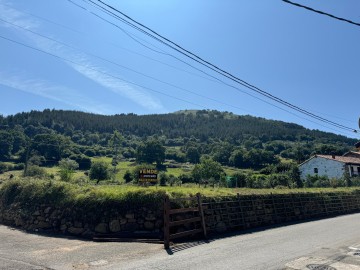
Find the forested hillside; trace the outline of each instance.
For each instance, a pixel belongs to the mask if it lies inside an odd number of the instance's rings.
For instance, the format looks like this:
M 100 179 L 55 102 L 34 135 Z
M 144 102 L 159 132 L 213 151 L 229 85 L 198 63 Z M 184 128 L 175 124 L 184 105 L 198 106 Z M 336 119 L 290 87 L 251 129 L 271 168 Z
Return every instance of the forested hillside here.
M 135 158 L 138 146 L 150 137 L 154 138 L 166 147 L 166 158 L 178 161 L 196 163 L 202 155 L 208 155 L 223 165 L 248 168 L 255 168 L 275 162 L 274 159 L 284 158 L 300 162 L 309 157 L 312 153 L 331 154 L 341 154 L 352 148 L 356 141 L 346 137 L 314 130 L 306 129 L 299 125 L 249 116 L 239 116 L 231 113 L 205 110 L 199 111 L 183 111 L 169 114 L 147 115 L 124 114 L 109 116 L 99 115 L 75 111 L 51 110 L 33 111 L 0 118 L 0 162 L 9 160 L 23 162 L 26 157 L 29 144 L 32 144 L 32 150 L 44 163 L 57 161 L 64 157 L 77 156 L 89 157 L 110 155 L 114 152 L 110 148 L 110 140 L 116 130 L 123 136 L 120 152 L 124 158 Z

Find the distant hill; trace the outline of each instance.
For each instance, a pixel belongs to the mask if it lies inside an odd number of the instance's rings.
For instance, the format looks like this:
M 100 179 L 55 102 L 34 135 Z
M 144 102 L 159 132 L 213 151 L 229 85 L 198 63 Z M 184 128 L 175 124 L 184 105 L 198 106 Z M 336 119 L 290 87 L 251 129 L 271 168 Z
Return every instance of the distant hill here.
M 126 135 L 132 135 L 143 137 L 157 135 L 169 138 L 188 137 L 192 136 L 205 142 L 208 138 L 232 141 L 246 139 L 250 137 L 258 138 L 263 142 L 276 140 L 293 141 L 312 141 L 317 140 L 323 143 L 344 143 L 352 147 L 356 142 L 356 140 L 331 133 L 308 129 L 296 124 L 264 119 L 247 115 L 241 116 L 226 112 L 199 110 L 179 111 L 174 113 L 147 115 L 125 114 L 108 116 L 76 111 L 48 110 L 41 111 L 33 111 L 0 118 L 0 123 L 2 127 L 7 126 L 11 128 L 18 125 L 24 128 L 31 126 L 39 126 L 51 129 L 61 134 L 66 133 L 66 131 L 74 130 L 103 133 L 112 133 L 115 129 Z
M 52 110 L 47 109 L 41 112 L 37 111 L 26 112 L 0 118 L 0 161 L 19 156 L 24 158 L 26 146 L 26 141 L 42 140 L 42 145 L 54 146 L 59 140 L 64 142 L 64 149 L 56 154 L 58 159 L 64 156 L 84 154 L 88 156 L 99 155 L 109 155 L 109 140 L 116 129 L 124 136 L 122 151 L 124 157 L 135 157 L 137 146 L 149 137 L 156 137 L 167 148 L 167 158 L 176 160 L 180 162 L 191 161 L 190 152 L 200 155 L 209 155 L 224 165 L 234 165 L 237 157 L 243 156 L 256 162 L 255 157 L 274 156 L 301 162 L 314 153 L 340 155 L 354 147 L 356 140 L 331 133 L 308 129 L 296 124 L 277 121 L 246 115 L 236 115 L 232 113 L 207 110 L 189 110 L 166 114 L 141 115 L 131 114 L 112 115 L 108 116 L 76 111 Z M 37 150 L 43 157 L 45 150 L 38 145 Z

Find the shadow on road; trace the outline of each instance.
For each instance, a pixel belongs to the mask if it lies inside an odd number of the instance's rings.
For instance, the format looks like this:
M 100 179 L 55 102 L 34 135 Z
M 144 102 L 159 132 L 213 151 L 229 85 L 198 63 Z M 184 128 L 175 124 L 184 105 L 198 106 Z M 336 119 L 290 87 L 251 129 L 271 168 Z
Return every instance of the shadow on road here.
M 182 243 L 177 243 L 173 245 L 168 249 L 166 249 L 166 250 L 169 255 L 173 255 L 174 253 L 178 252 L 191 248 L 202 245 L 207 244 L 215 240 L 209 239 L 211 240 L 202 240 L 190 242 Z

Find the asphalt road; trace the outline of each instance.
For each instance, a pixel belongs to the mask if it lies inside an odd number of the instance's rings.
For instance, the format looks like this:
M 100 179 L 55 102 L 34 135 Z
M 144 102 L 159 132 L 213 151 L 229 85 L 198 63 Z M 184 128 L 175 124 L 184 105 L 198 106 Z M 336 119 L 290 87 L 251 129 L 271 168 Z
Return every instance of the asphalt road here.
M 158 244 L 130 243 L 99 243 L 74 239 L 60 238 L 30 234 L 4 226 L 0 226 L 0 269 L 134 269 L 257 269 L 292 269 L 351 270 L 360 269 L 360 214 L 354 214 L 323 220 L 309 222 L 235 235 L 229 235 L 225 238 L 177 245 L 172 247 L 171 251 L 165 251 L 162 245 Z

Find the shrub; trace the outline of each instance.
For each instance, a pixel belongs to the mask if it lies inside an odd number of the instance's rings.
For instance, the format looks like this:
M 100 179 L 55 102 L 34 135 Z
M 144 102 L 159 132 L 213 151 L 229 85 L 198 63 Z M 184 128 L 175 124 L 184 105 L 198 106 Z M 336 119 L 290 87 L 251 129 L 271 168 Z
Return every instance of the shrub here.
M 8 165 L 2 162 L 0 162 L 0 174 L 5 172 L 8 171 Z
M 127 170 L 124 175 L 123 179 L 125 180 L 125 183 L 128 183 L 132 181 L 133 180 L 133 176 L 129 170 Z
M 232 177 L 230 183 L 230 187 L 239 187 L 241 188 L 246 187 L 246 183 L 247 175 L 243 173 L 239 172 L 240 173 L 235 173 Z
M 60 169 L 59 173 L 60 175 L 60 179 L 64 181 L 70 181 L 72 178 L 72 176 L 75 171 L 79 166 L 79 165 L 76 161 L 66 158 L 68 159 L 63 159 L 59 161 L 59 165 Z
M 195 179 L 189 174 L 182 174 L 178 177 L 181 182 L 185 184 L 186 183 L 195 183 Z
M 28 167 L 25 173 L 24 171 L 24 176 L 35 177 L 41 178 L 45 178 L 47 176 L 46 171 L 45 169 L 36 165 L 31 165 L 33 166 L 28 166 Z
M 25 166 L 25 164 L 23 163 L 18 163 L 13 166 L 13 170 L 23 170 Z
M 104 162 L 98 161 L 99 162 L 94 162 L 91 167 L 89 172 L 89 176 L 91 180 L 97 180 L 97 183 L 99 183 L 99 181 L 109 179 L 110 177 L 108 169 L 108 164 Z
M 79 165 L 79 169 L 82 170 L 86 170 L 90 169 L 91 165 L 91 159 L 88 157 L 84 155 L 71 155 L 69 158 L 76 161 Z
M 168 183 L 169 177 L 163 172 L 161 172 L 159 177 L 160 179 L 160 186 L 166 186 L 167 181 Z
M 84 154 L 90 157 L 92 157 L 96 155 L 96 154 L 95 150 L 90 148 L 91 149 L 86 149 L 84 152 Z

